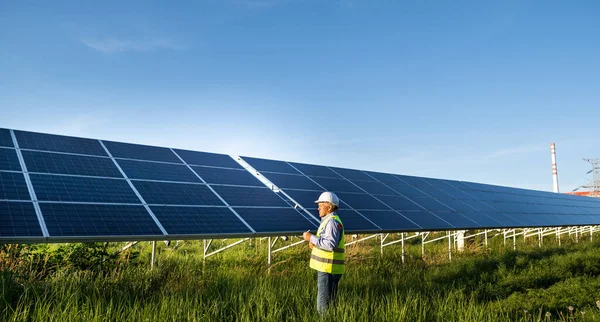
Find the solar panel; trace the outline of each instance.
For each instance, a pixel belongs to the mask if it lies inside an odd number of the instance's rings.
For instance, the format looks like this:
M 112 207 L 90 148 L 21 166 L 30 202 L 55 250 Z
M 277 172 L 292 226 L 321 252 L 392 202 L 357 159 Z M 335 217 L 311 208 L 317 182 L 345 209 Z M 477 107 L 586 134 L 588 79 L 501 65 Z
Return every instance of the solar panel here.
M 215 206 L 224 206 L 223 202 L 204 184 L 190 184 L 147 181 L 143 181 L 133 180 L 133 184 L 147 204 L 164 205 L 192 205 Z
M 30 176 L 32 184 L 35 190 L 38 200 L 43 201 L 72 202 L 89 202 L 112 203 L 140 203 L 138 198 L 125 180 L 119 179 L 111 179 L 88 177 L 80 177 L 56 175 L 32 174 Z
M 240 169 L 244 168 L 240 165 L 228 155 L 219 154 L 176 149 L 174 150 L 187 164 L 192 165 L 209 166 Z
M 151 236 L 163 235 L 161 231 L 143 206 L 129 205 L 74 204 L 62 203 L 40 203 L 40 207 L 45 219 L 47 228 L 50 235 L 63 237 L 70 236 Z
M 192 235 L 215 234 L 234 234 L 251 233 L 251 230 L 246 227 L 235 215 L 229 208 L 223 207 L 191 207 L 169 206 L 151 206 L 152 211 L 170 235 Z
M 121 174 L 110 158 L 103 157 L 89 156 L 32 151 L 22 151 L 23 158 L 29 172 L 90 176 L 104 177 L 123 178 Z
M 22 171 L 21 166 L 18 159 L 17 154 L 15 149 L 0 148 L 0 170 L 18 171 Z
M 0 129 L 0 147 L 14 147 L 14 143 L 13 142 L 12 137 L 9 130 L 7 129 Z
M 73 240 L 89 241 L 102 240 L 153 239 L 252 236 L 270 236 L 278 234 L 298 234 L 309 229 L 314 230 L 318 224 L 317 206 L 314 202 L 325 189 L 336 192 L 341 201 L 339 213 L 347 233 L 378 233 L 383 232 L 528 227 L 600 224 L 600 201 L 588 198 L 460 181 L 427 178 L 291 162 L 242 157 L 244 167 L 227 155 L 21 131 L 14 131 L 15 144 L 10 130 L 0 128 L 0 240 L 52 241 Z M 273 191 L 246 169 L 245 162 L 280 189 Z M 299 204 L 298 210 L 288 196 Z M 22 161 L 27 169 L 25 173 L 21 167 Z M 30 189 L 36 200 L 32 201 Z
M 158 161 L 176 163 L 182 163 L 180 159 L 168 148 L 150 146 L 135 144 L 107 141 L 103 141 L 103 143 L 109 151 L 113 157 L 118 158 L 134 159 L 152 161 Z
M 45 151 L 50 151 L 90 155 L 107 156 L 107 155 L 98 140 L 80 138 L 58 135 L 46 134 L 21 131 L 14 131 L 16 137 L 20 148 Z
M 43 236 L 34 208 L 33 203 L 29 202 L 16 202 L 0 201 L 0 237 L 17 237 L 28 236 L 35 237 L 33 236 L 41 237 Z
M 166 181 L 201 183 L 201 180 L 186 166 L 182 164 L 161 163 L 157 162 L 128 160 L 122 159 L 117 159 L 117 162 L 128 178 L 133 179 L 140 179 Z
M 23 173 L 9 172 L 0 172 L 0 200 L 31 200 L 31 198 L 27 186 Z

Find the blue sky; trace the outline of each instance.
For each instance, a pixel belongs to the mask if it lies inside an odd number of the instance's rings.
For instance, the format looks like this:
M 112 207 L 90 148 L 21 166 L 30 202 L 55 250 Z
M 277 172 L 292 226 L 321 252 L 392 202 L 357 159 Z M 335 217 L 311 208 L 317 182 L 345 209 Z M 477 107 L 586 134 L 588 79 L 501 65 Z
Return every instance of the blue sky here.
M 592 167 L 581 158 L 600 158 L 600 1 L 510 1 L 220 0 L 162 2 L 140 1 L 0 1 L 0 127 L 198 150 L 430 177 L 454 179 L 551 191 L 552 185 L 549 143 L 556 141 L 560 189 L 567 192 L 589 180 L 585 173 Z

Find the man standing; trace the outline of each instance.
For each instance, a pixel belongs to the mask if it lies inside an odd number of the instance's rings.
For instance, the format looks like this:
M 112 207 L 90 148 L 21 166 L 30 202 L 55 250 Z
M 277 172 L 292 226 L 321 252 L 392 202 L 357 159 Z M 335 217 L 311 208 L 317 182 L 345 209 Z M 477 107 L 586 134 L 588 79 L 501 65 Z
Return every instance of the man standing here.
M 306 231 L 302 237 L 309 242 L 309 246 L 312 250 L 310 262 L 310 267 L 318 271 L 317 286 L 318 286 L 317 305 L 317 310 L 322 316 L 326 311 L 328 306 L 335 300 L 338 284 L 344 272 L 344 247 L 345 241 L 343 224 L 336 212 L 339 206 L 339 199 L 333 192 L 323 192 L 315 202 L 318 204 L 318 209 L 321 219 L 321 223 L 315 236 Z

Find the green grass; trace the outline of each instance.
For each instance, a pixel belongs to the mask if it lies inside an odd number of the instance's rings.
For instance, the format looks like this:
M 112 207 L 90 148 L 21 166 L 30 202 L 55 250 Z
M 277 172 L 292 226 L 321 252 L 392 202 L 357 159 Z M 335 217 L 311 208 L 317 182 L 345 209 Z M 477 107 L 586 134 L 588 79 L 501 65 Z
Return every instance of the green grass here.
M 123 253 L 114 255 L 122 243 L 18 246 L 6 245 L 0 247 L 0 321 L 319 321 L 315 311 L 316 273 L 308 267 L 309 251 L 306 246 L 299 246 L 274 254 L 274 265 L 267 267 L 266 242 L 255 239 L 232 248 L 202 261 L 202 241 L 187 241 L 175 249 L 160 243 L 157 267 L 149 270 L 151 243 L 142 243 Z M 412 240 L 407 246 L 406 264 L 402 264 L 399 245 L 387 247 L 381 257 L 378 240 L 373 239 L 347 248 L 347 274 L 342 278 L 336 307 L 331 309 L 325 318 L 334 321 L 600 321 L 600 310 L 595 304 L 600 298 L 600 243 L 582 239 L 578 244 L 564 240 L 560 248 L 548 236 L 542 249 L 534 238 L 524 242 L 520 238 L 517 251 L 512 251 L 512 245 L 503 247 L 501 237 L 495 237 L 487 251 L 478 244 L 470 244 L 464 253 L 453 252 L 452 262 L 447 259 L 447 241 L 427 245 L 425 259 L 421 258 L 419 240 Z M 225 245 L 224 241 L 214 241 L 214 247 Z

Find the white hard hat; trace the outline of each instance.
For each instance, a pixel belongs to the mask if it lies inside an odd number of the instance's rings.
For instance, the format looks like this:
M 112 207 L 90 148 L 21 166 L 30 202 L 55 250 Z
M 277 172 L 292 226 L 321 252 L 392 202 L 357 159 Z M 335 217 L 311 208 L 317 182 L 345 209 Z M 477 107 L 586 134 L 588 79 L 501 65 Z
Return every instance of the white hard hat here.
M 323 192 L 315 202 L 315 203 L 328 202 L 334 205 L 339 207 L 339 199 L 334 193 L 330 192 Z

